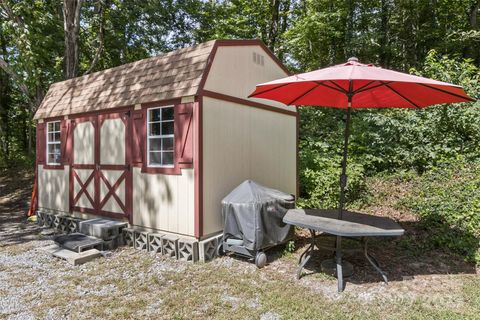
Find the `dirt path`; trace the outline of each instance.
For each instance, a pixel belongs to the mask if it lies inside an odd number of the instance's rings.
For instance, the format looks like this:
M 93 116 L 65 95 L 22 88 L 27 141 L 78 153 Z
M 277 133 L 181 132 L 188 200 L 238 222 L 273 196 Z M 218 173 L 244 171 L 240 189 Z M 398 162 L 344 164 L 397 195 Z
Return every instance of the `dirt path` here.
M 413 244 L 420 231 L 415 229 L 415 224 L 406 221 L 402 223 L 407 229 L 406 237 L 391 241 L 383 240 L 373 244 L 373 251 L 390 276 L 390 284 L 385 286 L 360 254 L 347 257 L 355 266 L 355 274 L 349 280 L 344 294 L 336 294 L 336 280 L 319 272 L 320 261 L 328 256 L 327 252 L 317 256 L 307 265 L 306 274 L 299 282 L 294 277 L 297 260 L 306 241 L 301 232 L 296 243 L 297 250 L 290 254 L 283 247 L 269 253 L 270 264 L 260 271 L 252 264 L 244 260 L 227 257 L 204 264 L 188 264 L 128 248 L 121 248 L 107 256 L 77 267 L 51 257 L 39 248 L 52 243 L 51 236 L 42 235 L 43 228 L 26 223 L 24 213 L 28 206 L 31 176 L 19 174 L 14 177 L 0 177 L 0 318 L 13 319 L 126 319 L 131 318 L 164 319 L 304 319 L 348 319 L 463 318 L 476 318 L 480 307 L 480 281 L 473 266 L 465 263 L 461 258 L 445 252 L 416 251 Z

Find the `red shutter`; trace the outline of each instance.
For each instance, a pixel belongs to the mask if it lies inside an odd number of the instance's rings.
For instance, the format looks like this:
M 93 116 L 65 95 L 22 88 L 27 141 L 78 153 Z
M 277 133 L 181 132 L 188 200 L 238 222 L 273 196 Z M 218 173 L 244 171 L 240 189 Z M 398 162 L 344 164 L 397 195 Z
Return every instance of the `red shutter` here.
M 132 114 L 133 114 L 133 134 L 132 157 L 132 164 L 143 164 L 146 129 L 145 128 L 146 117 L 144 110 L 134 110 Z
M 193 103 L 186 103 L 184 104 L 180 104 L 175 106 L 175 159 L 177 164 L 185 165 L 189 165 L 193 164 Z
M 61 141 L 61 163 L 65 165 L 69 164 L 69 160 L 71 155 L 69 150 L 68 149 L 68 145 L 71 140 L 70 135 L 71 137 L 71 125 L 69 120 L 62 120 L 60 125 L 61 129 L 60 137 Z
M 36 132 L 36 149 L 37 163 L 40 164 L 45 164 L 45 159 L 46 149 L 45 151 L 46 145 L 46 141 L 45 124 L 43 123 L 37 123 Z

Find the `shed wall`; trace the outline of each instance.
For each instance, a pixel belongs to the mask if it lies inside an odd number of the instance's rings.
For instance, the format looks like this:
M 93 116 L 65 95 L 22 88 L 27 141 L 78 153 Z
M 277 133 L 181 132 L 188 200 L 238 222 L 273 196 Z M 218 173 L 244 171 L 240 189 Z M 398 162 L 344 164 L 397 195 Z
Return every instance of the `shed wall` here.
M 38 204 L 39 208 L 56 211 L 69 212 L 69 166 L 65 166 L 64 169 L 44 169 L 42 165 L 38 165 Z
M 262 83 L 285 77 L 287 76 L 286 72 L 265 52 L 261 46 L 257 45 L 252 45 L 248 46 L 222 46 L 218 47 L 215 57 L 210 69 L 204 88 L 206 90 L 215 92 L 243 99 L 247 99 L 253 101 L 287 110 L 296 111 L 295 107 L 285 105 L 269 100 L 253 98 L 248 99 L 248 95 L 254 91 L 256 85 Z M 263 65 L 260 63 L 255 63 L 259 60 L 263 61 Z M 254 62 L 254 54 L 256 54 L 256 58 Z M 259 56 L 264 58 L 258 58 Z
M 210 98 L 203 98 L 203 217 L 204 235 L 214 233 L 223 229 L 221 210 L 221 200 L 240 183 L 247 179 L 251 179 L 267 186 L 296 195 L 296 117 Z
M 156 229 L 163 231 L 191 236 L 194 236 L 194 169 L 181 169 L 181 175 L 151 174 L 141 173 L 141 168 L 133 168 L 133 224 L 140 227 Z

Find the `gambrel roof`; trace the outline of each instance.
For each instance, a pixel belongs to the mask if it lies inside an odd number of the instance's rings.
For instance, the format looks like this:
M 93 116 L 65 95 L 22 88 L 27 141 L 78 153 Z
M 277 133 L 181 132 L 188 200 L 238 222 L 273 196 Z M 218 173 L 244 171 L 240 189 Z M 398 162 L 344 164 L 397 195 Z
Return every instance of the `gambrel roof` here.
M 64 81 L 52 84 L 33 118 L 38 119 L 69 115 L 138 104 L 188 96 L 196 94 L 208 62 L 208 58 L 214 47 L 215 40 L 120 66 Z

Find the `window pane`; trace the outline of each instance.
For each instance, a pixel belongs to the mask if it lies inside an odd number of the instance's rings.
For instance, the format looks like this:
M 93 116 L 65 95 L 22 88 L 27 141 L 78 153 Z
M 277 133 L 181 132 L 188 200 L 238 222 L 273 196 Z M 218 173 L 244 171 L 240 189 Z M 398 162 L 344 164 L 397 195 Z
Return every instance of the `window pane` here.
M 162 135 L 174 134 L 174 122 L 172 121 L 168 121 L 170 122 L 162 122 Z
M 173 152 L 162 152 L 163 156 L 163 165 L 173 165 Z
M 47 124 L 48 128 L 47 127 L 48 132 L 54 131 L 54 123 L 50 122 Z
M 173 120 L 174 118 L 174 109 L 173 107 L 170 107 L 166 108 L 162 108 L 162 121 L 169 120 Z
M 153 109 L 149 110 L 149 121 L 152 122 L 156 121 L 160 121 L 160 110 L 162 109 Z
M 48 135 L 48 141 L 51 142 L 60 142 L 60 133 L 58 132 L 51 133 L 51 131 Z
M 60 131 L 60 122 L 54 122 L 54 131 Z
M 149 151 L 160 151 L 161 149 L 161 138 L 150 138 L 149 141 Z
M 161 123 L 152 123 L 150 124 L 149 125 L 149 135 L 151 136 L 160 135 L 160 133 Z
M 55 156 L 54 154 L 50 154 L 49 152 L 48 157 L 48 159 L 47 160 L 49 164 L 54 164 L 55 162 Z
M 161 165 L 161 152 L 149 152 L 150 162 L 151 165 Z
M 162 150 L 165 151 L 173 151 L 173 145 L 174 141 L 173 137 L 169 138 L 162 138 Z
M 52 144 L 48 145 L 48 163 L 61 163 L 61 157 L 60 144 Z

